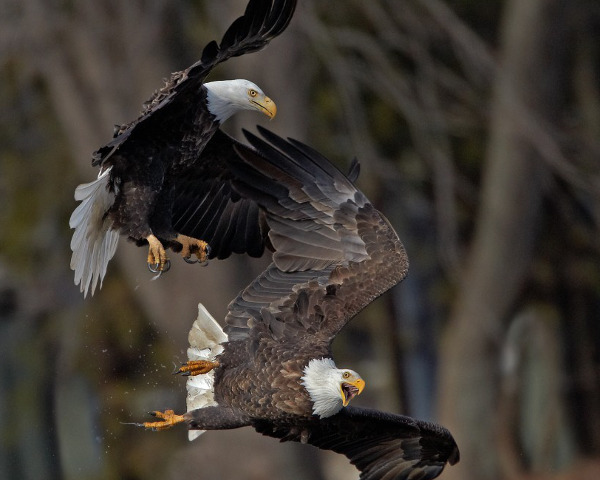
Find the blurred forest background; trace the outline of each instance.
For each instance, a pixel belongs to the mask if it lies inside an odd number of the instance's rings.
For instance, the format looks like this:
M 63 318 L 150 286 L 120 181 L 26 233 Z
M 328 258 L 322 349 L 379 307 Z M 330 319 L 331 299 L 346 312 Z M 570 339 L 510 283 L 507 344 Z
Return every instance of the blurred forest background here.
M 226 130 L 239 138 L 241 126 L 253 130 L 256 123 L 315 146 L 344 169 L 355 155 L 363 163 L 359 185 L 388 217 L 405 243 L 412 265 L 407 279 L 354 320 L 335 343 L 337 363 L 362 372 L 368 388 L 354 403 L 437 421 L 452 430 L 461 450 L 461 463 L 443 472 L 444 480 L 557 479 L 600 479 L 600 2 L 593 0 L 301 0 L 290 28 L 264 51 L 226 62 L 210 79 L 246 78 L 255 82 L 278 104 L 279 114 L 271 123 L 250 112 L 229 120 Z M 194 63 L 207 41 L 218 39 L 245 7 L 246 0 L 0 0 L 0 478 L 10 479 L 291 479 L 342 480 L 359 476 L 344 457 L 261 437 L 250 429 L 208 433 L 191 444 L 183 427 L 156 434 L 126 424 L 146 420 L 149 409 L 184 409 L 185 381 L 171 375 L 174 365 L 185 359 L 187 335 L 200 300 L 220 320 L 229 301 L 267 262 L 239 257 L 203 268 L 175 259 L 169 274 L 151 283 L 144 251 L 122 240 L 102 290 L 84 301 L 69 269 L 70 216 L 75 185 L 95 179 L 90 153 L 110 139 L 113 126 L 136 118 L 142 104 L 170 73 Z

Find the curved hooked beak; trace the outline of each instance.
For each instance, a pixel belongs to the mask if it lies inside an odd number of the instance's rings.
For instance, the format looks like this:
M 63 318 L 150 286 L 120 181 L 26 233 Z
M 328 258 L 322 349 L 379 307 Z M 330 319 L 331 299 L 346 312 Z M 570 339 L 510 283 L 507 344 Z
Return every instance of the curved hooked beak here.
M 251 100 L 251 103 L 260 111 L 271 119 L 274 118 L 277 112 L 277 108 L 275 102 L 265 95 L 264 97 Z
M 365 381 L 360 378 L 350 382 L 343 382 L 340 386 L 341 394 L 344 408 L 346 407 L 353 398 L 358 395 L 362 392 L 365 386 Z

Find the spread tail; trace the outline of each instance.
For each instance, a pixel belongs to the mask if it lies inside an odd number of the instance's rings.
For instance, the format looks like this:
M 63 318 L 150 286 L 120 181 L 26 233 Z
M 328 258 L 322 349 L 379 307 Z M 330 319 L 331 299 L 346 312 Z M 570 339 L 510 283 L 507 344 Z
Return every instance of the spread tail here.
M 90 183 L 79 185 L 75 191 L 75 200 L 81 202 L 72 213 L 69 222 L 70 227 L 75 229 L 70 245 L 73 252 L 70 265 L 71 269 L 75 271 L 74 283 L 80 285 L 80 290 L 86 297 L 89 290 L 92 296 L 99 280 L 101 287 L 108 263 L 115 253 L 120 232 L 112 228 L 112 222 L 105 218 L 105 214 L 114 202 L 115 197 L 114 193 L 108 190 L 110 168 L 100 174 L 96 180 Z
M 206 360 L 213 361 L 223 350 L 222 344 L 229 339 L 219 324 L 210 314 L 203 305 L 198 304 L 198 317 L 194 322 L 188 336 L 190 346 L 187 351 L 189 360 Z M 215 400 L 213 387 L 214 381 L 214 369 L 205 374 L 188 377 L 186 385 L 187 389 L 186 403 L 188 412 L 197 409 L 217 405 Z M 202 434 L 206 430 L 189 430 L 188 435 L 190 442 Z

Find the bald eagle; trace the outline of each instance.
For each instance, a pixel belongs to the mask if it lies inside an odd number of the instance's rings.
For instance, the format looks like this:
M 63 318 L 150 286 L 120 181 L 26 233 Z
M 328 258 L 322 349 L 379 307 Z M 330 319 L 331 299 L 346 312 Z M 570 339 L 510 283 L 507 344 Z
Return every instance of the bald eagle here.
M 100 168 L 97 180 L 77 187 L 74 198 L 81 202 L 70 217 L 70 227 L 75 229 L 71 243 L 72 254 L 71 267 L 75 272 L 74 279 L 85 296 L 103 282 L 108 263 L 115 253 L 119 236 L 123 234 L 140 245 L 149 244 L 148 265 L 152 272 L 166 271 L 170 265 L 164 248 L 176 250 L 188 261 L 194 254 L 200 260 L 216 257 L 225 258 L 233 252 L 261 256 L 264 242 L 259 211 L 254 203 L 240 198 L 230 187 L 224 159 L 233 154 L 234 140 L 220 130 L 219 126 L 239 110 L 254 110 L 273 118 L 276 113 L 275 103 L 254 83 L 242 79 L 204 83 L 206 77 L 216 65 L 232 57 L 260 50 L 272 39 L 285 30 L 295 10 L 296 0 L 250 0 L 244 14 L 229 27 L 220 43 L 210 42 L 204 49 L 200 60 L 185 70 L 172 74 L 166 84 L 151 97 L 140 116 L 131 123 L 116 127 L 113 139 L 94 153 L 92 164 Z M 207 245 L 215 234 L 219 236 L 219 250 L 210 250 Z
M 192 430 L 226 429 L 250 426 L 260 433 L 286 441 L 299 441 L 346 455 L 361 472 L 361 479 L 433 479 L 440 474 L 447 463 L 453 464 L 459 460 L 458 448 L 450 433 L 441 426 L 398 415 L 348 406 L 349 402 L 364 389 L 365 382 L 356 371 L 336 367 L 331 352 L 332 341 L 349 320 L 372 301 L 404 278 L 408 268 L 407 256 L 399 238 L 388 221 L 350 180 L 315 150 L 297 141 L 285 140 L 259 127 L 264 140 L 244 132 L 252 147 L 237 146 L 239 157 L 232 159 L 233 186 L 241 196 L 256 201 L 266 214 L 270 241 L 275 249 L 271 265 L 229 304 L 224 331 L 202 306 L 190 334 L 189 362 L 179 370 L 188 376 L 188 412 L 179 416 L 171 410 L 153 412 L 158 420 L 142 424 L 147 428 L 161 430 L 183 421 Z M 351 176 L 356 177 L 358 167 L 354 163 Z

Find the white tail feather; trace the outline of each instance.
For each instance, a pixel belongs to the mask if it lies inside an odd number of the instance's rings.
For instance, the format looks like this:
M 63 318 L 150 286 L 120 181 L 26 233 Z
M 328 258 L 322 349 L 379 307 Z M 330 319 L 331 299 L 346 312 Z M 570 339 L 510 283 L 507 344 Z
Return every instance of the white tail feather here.
M 90 290 L 92 296 L 99 280 L 101 288 L 108 263 L 115 253 L 119 236 L 119 231 L 112 229 L 112 221 L 105 218 L 105 214 L 114 202 L 115 194 L 107 189 L 110 168 L 101 173 L 95 181 L 77 186 L 74 199 L 81 202 L 76 208 L 70 217 L 69 224 L 71 228 L 75 229 L 70 245 L 73 252 L 70 265 L 71 269 L 75 271 L 74 280 L 75 285 L 80 284 L 80 291 L 84 293 L 84 298 Z
M 190 346 L 187 351 L 189 360 L 206 360 L 213 361 L 223 350 L 222 344 L 229 339 L 218 323 L 210 314 L 203 305 L 198 304 L 198 317 L 194 322 L 188 336 Z M 197 409 L 217 405 L 214 396 L 214 370 L 205 374 L 189 377 L 186 384 L 187 390 L 186 406 L 188 412 Z M 190 441 L 195 439 L 206 430 L 190 430 L 187 435 Z

